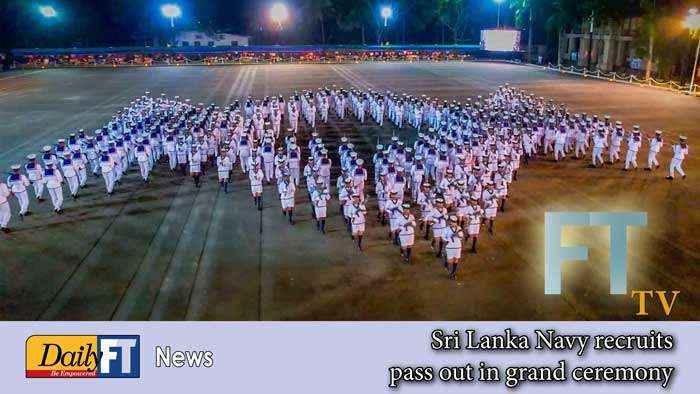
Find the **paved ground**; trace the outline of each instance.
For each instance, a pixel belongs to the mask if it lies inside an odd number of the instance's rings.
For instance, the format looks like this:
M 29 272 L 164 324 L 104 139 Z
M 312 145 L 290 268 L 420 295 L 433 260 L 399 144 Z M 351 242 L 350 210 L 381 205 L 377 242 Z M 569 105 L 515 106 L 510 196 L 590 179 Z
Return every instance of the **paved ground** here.
M 239 176 L 229 195 L 220 192 L 212 173 L 199 191 L 188 180 L 158 168 L 150 185 L 144 186 L 133 170 L 113 198 L 105 197 L 101 179 L 94 179 L 78 201 L 66 201 L 66 215 L 55 217 L 48 202 L 30 207 L 36 213 L 22 223 L 13 218 L 14 234 L 0 236 L 0 319 L 95 320 L 117 319 L 154 320 L 212 319 L 221 320 L 521 320 L 634 319 L 635 303 L 629 296 L 608 295 L 607 233 L 603 228 L 564 233 L 565 242 L 590 246 L 590 262 L 565 265 L 562 296 L 543 295 L 543 223 L 545 210 L 648 210 L 649 226 L 630 230 L 629 289 L 681 290 L 671 319 L 698 319 L 700 300 L 694 291 L 700 278 L 699 208 L 700 162 L 692 155 L 685 164 L 689 179 L 667 182 L 661 173 L 623 172 L 616 168 L 592 170 L 573 160 L 558 164 L 542 159 L 522 169 L 504 214 L 499 215 L 495 235 L 482 237 L 478 255 L 465 254 L 458 281 L 449 281 L 425 241 L 418 241 L 414 265 L 402 265 L 397 252 L 385 238 L 385 228 L 370 224 L 364 253 L 354 249 L 334 208 L 327 237 L 316 233 L 305 197 L 299 196 L 297 226 L 290 226 L 283 220 L 272 187 L 265 190 L 265 211 L 254 211 L 247 184 Z M 332 84 L 408 92 L 450 99 L 460 99 L 490 92 L 496 85 L 507 82 L 566 103 L 576 111 L 611 114 L 628 124 L 639 123 L 646 132 L 663 127 L 669 140 L 683 132 L 690 137 L 691 155 L 700 140 L 700 100 L 661 91 L 569 77 L 521 66 L 479 63 L 354 64 L 350 65 L 297 65 L 115 69 L 67 69 L 0 75 L 0 169 L 77 128 L 96 129 L 135 96 L 147 90 L 221 104 L 249 94 L 258 97 Z M 379 137 L 385 142 L 393 131 L 334 119 L 320 130 L 326 141 L 335 141 L 346 134 L 366 158 Z M 651 319 L 665 319 L 657 302 L 649 306 Z M 398 132 L 409 141 L 415 137 L 413 129 Z M 670 153 L 666 146 L 660 160 L 666 168 Z

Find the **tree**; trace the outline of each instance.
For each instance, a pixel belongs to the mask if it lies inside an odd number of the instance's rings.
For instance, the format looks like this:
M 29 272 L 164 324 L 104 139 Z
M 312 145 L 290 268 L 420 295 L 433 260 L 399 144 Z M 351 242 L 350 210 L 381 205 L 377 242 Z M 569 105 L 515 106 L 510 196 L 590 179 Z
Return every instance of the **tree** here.
M 453 40 L 453 44 L 457 44 L 466 26 L 466 2 L 463 0 L 439 0 L 438 7 L 438 14 L 440 22 L 452 33 Z
M 372 10 L 374 5 L 371 0 L 345 0 L 343 1 L 335 0 L 332 10 L 339 28 L 341 31 L 350 32 L 359 30 L 361 34 L 361 44 L 366 46 L 366 26 L 372 22 Z
M 324 46 L 326 44 L 325 21 L 324 17 L 327 11 L 332 5 L 331 0 L 304 0 L 302 7 L 302 14 L 307 18 L 312 21 L 318 21 L 320 28 L 321 38 L 321 42 Z
M 514 10 L 516 26 L 521 29 L 524 27 L 525 14 L 527 15 L 528 29 L 528 42 L 527 61 L 531 63 L 532 55 L 533 27 L 534 19 L 533 8 L 534 4 L 532 4 L 538 0 L 514 0 L 510 3 L 510 7 Z

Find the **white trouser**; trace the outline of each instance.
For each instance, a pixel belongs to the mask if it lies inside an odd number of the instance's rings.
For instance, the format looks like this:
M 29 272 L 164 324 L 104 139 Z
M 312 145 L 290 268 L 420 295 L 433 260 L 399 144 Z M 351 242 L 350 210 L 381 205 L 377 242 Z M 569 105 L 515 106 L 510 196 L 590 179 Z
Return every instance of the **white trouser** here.
M 658 152 L 650 151 L 649 150 L 648 157 L 648 168 L 654 168 L 654 166 L 658 166 L 659 164 L 656 158 L 656 156 Z
M 670 177 L 674 177 L 675 171 L 679 171 L 677 172 L 682 175 L 680 176 L 685 176 L 685 174 L 681 166 L 683 160 L 674 158 L 671 161 L 669 171 L 669 175 Z
M 19 215 L 23 215 L 28 211 L 29 201 L 29 197 L 27 192 L 26 190 L 18 193 L 14 193 L 18 201 L 20 208 Z
M 9 203 L 7 201 L 3 203 L 0 203 L 0 227 L 2 228 L 6 228 L 11 218 L 11 212 Z
M 598 147 L 594 147 L 593 149 L 592 156 L 592 164 L 596 166 L 599 161 L 601 165 L 602 163 L 603 165 L 602 152 L 603 148 Z
M 576 157 L 579 157 L 579 153 L 581 156 L 585 156 L 585 147 L 583 142 L 577 142 L 576 145 L 575 149 L 575 153 Z
M 86 185 L 87 181 L 87 171 L 85 167 L 81 167 L 83 168 L 78 168 L 77 171 L 78 175 L 79 183 L 81 187 Z
M 177 157 L 175 153 L 176 152 L 170 152 L 168 153 L 169 165 L 171 170 L 175 170 L 175 169 L 177 165 Z
M 38 199 L 43 197 L 45 182 L 42 180 L 38 180 L 33 182 L 34 191 L 35 193 L 35 197 Z
M 74 177 L 65 177 L 66 181 L 68 184 L 71 195 L 73 196 L 77 195 L 79 188 L 79 181 L 77 176 L 72 176 Z
M 299 186 L 299 180 L 300 172 L 299 168 L 290 168 L 289 170 L 291 179 L 295 185 L 295 186 Z
M 620 146 L 618 146 L 612 145 L 609 152 L 609 158 L 611 162 L 616 162 L 614 161 L 619 160 L 619 156 Z
M 273 178 L 273 162 L 264 162 L 264 172 L 266 181 L 270 182 Z
M 565 157 L 564 146 L 563 144 L 555 144 L 554 156 L 555 160 L 559 160 L 559 157 L 563 158 Z
M 105 172 L 102 174 L 105 182 L 106 188 L 108 193 L 112 193 L 114 186 L 115 181 L 115 177 L 113 172 Z
M 150 169 L 149 168 L 149 163 L 146 161 L 140 161 L 138 162 L 139 166 L 141 175 L 144 180 L 147 180 L 148 178 Z
M 58 210 L 62 209 L 63 201 L 63 191 L 62 187 L 58 187 L 56 188 L 49 188 L 48 191 L 52 201 L 54 208 L 54 210 Z
M 629 149 L 626 155 L 625 168 L 625 169 L 629 169 L 629 168 L 631 164 L 633 168 L 637 168 L 636 155 L 637 157 L 637 151 L 629 151 Z

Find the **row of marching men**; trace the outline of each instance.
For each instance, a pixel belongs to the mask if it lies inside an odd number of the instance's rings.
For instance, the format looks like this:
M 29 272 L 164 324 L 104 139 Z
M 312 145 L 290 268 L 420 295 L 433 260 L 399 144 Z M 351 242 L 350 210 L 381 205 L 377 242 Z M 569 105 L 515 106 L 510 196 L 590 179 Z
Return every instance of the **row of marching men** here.
M 507 116 L 500 118 L 512 127 L 523 130 L 523 152 L 526 159 L 538 155 L 552 155 L 556 162 L 569 157 L 573 159 L 584 159 L 590 149 L 590 168 L 598 168 L 624 161 L 623 171 L 636 170 L 638 166 L 637 159 L 645 146 L 647 151 L 644 170 L 653 171 L 661 168 L 657 157 L 665 144 L 664 131 L 656 130 L 652 133 L 644 133 L 639 125 L 633 125 L 631 129 L 627 129 L 620 120 L 613 121 L 609 115 L 599 116 L 595 114 L 579 113 L 572 113 L 562 104 L 557 104 L 507 85 L 501 86 L 484 101 L 490 110 L 508 111 Z M 688 154 L 687 137 L 680 135 L 676 144 L 670 144 L 672 158 L 669 164 L 667 179 L 673 180 L 677 171 L 685 179 L 682 163 Z M 492 111 L 489 117 L 493 118 Z

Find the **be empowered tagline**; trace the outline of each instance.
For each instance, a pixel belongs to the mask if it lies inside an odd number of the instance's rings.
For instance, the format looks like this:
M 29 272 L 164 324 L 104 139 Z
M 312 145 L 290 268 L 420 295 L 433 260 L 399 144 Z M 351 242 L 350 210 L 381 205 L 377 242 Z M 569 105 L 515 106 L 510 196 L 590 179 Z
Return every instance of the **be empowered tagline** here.
M 551 365 L 492 365 L 481 360 L 472 361 L 458 365 L 433 366 L 427 365 L 395 365 L 388 368 L 388 387 L 397 389 L 406 384 L 427 383 L 438 381 L 445 382 L 472 383 L 503 383 L 507 388 L 515 389 L 528 382 L 545 383 L 640 383 L 657 384 L 667 390 L 677 367 L 666 365 L 574 365 L 568 360 L 562 359 Z M 526 334 L 514 333 L 512 329 L 506 329 L 496 334 L 480 334 L 476 330 L 448 331 L 437 329 L 430 333 L 430 348 L 439 353 L 464 351 L 493 353 L 504 352 L 567 352 L 580 358 L 588 354 L 637 351 L 644 352 L 671 352 L 674 348 L 674 337 L 655 330 L 642 334 L 563 334 L 553 330 L 536 330 Z

